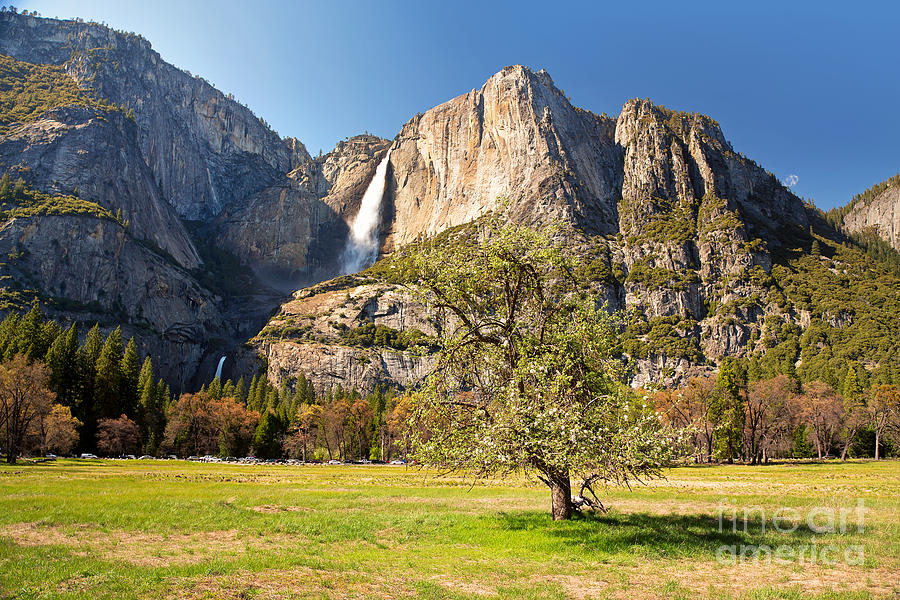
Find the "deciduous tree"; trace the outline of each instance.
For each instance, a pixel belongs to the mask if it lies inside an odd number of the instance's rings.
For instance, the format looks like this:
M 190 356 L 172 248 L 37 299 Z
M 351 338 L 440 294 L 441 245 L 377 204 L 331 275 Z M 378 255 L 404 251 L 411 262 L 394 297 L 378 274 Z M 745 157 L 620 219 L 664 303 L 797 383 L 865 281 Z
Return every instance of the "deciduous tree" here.
M 617 353 L 620 320 L 597 306 L 594 299 L 581 292 L 576 261 L 549 232 L 504 225 L 498 217 L 484 218 L 468 239 L 426 244 L 414 254 L 408 280 L 420 282 L 426 290 L 423 297 L 438 315 L 443 326 L 442 345 L 433 373 L 416 396 L 415 456 L 430 464 L 450 469 L 470 469 L 477 477 L 526 469 L 550 488 L 553 519 L 568 519 L 572 513 L 571 478 L 581 482 L 581 497 L 591 493 L 597 505 L 602 507 L 592 488 L 598 482 L 626 483 L 656 476 L 673 450 L 672 435 L 623 382 L 623 364 Z
M 14 356 L 12 360 L 0 366 L 0 432 L 2 432 L 4 448 L 7 454 L 7 462 L 14 464 L 22 451 L 26 436 L 33 432 L 33 428 L 50 412 L 54 394 L 49 388 L 49 372 L 41 361 L 30 361 L 22 354 Z
M 110 456 L 116 456 L 138 452 L 140 445 L 140 431 L 136 423 L 123 414 L 115 419 L 102 419 L 98 420 L 97 447 L 100 452 Z
M 875 434 L 875 460 L 881 459 L 880 448 L 881 442 L 886 432 L 900 427 L 900 389 L 895 385 L 880 384 L 873 387 L 870 392 L 869 410 L 873 429 Z

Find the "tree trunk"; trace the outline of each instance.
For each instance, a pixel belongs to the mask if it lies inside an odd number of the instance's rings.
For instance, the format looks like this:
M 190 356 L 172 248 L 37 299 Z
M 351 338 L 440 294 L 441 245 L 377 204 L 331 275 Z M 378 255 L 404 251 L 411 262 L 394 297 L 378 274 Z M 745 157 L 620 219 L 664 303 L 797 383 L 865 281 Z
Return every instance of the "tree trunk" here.
M 877 426 L 875 429 L 875 460 L 880 460 L 880 431 Z
M 550 478 L 550 484 L 552 500 L 552 516 L 553 520 L 568 520 L 572 514 L 571 487 L 568 472 Z

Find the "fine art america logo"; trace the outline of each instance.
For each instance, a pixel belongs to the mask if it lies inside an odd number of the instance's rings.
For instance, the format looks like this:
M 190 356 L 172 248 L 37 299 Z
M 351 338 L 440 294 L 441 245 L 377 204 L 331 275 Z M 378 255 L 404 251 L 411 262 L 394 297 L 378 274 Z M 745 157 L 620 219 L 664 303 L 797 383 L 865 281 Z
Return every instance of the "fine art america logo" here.
M 864 532 L 866 507 L 863 499 L 857 499 L 855 507 L 830 507 L 820 506 L 803 509 L 784 507 L 771 511 L 758 507 L 738 507 L 728 498 L 718 504 L 718 529 L 720 534 L 738 534 L 768 536 L 790 536 L 803 542 L 762 544 L 746 543 L 724 544 L 719 547 L 716 554 L 719 563 L 732 565 L 741 562 L 752 562 L 786 564 L 790 563 L 832 565 L 843 563 L 849 565 L 862 565 L 864 561 L 864 548 L 862 544 L 844 545 L 832 544 L 833 536 Z

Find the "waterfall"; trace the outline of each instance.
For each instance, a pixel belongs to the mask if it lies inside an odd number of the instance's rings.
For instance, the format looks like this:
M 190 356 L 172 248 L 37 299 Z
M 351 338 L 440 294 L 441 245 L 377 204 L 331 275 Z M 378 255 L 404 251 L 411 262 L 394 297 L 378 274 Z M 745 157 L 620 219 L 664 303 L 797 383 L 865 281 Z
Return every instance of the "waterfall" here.
M 387 168 L 391 151 L 389 150 L 377 167 L 373 178 L 366 190 L 361 201 L 360 209 L 354 220 L 350 230 L 350 235 L 341 257 L 341 274 L 350 274 L 358 272 L 374 263 L 378 252 L 378 228 L 381 216 L 381 205 L 386 185 Z
M 222 356 L 219 360 L 214 380 L 215 379 L 219 379 L 221 382 L 221 378 L 223 365 L 226 359 L 226 356 Z

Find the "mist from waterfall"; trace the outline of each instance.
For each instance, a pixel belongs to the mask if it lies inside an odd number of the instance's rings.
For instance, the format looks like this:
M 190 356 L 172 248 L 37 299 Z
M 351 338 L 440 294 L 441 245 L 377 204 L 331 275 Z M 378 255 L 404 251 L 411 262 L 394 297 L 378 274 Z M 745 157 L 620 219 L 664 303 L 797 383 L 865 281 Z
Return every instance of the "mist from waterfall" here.
M 387 170 L 391 151 L 389 148 L 387 153 L 377 167 L 373 178 L 366 190 L 361 201 L 360 209 L 352 224 L 349 237 L 341 257 L 341 274 L 350 274 L 358 272 L 366 268 L 375 262 L 378 252 L 378 229 L 381 218 L 381 206 L 386 186 Z

